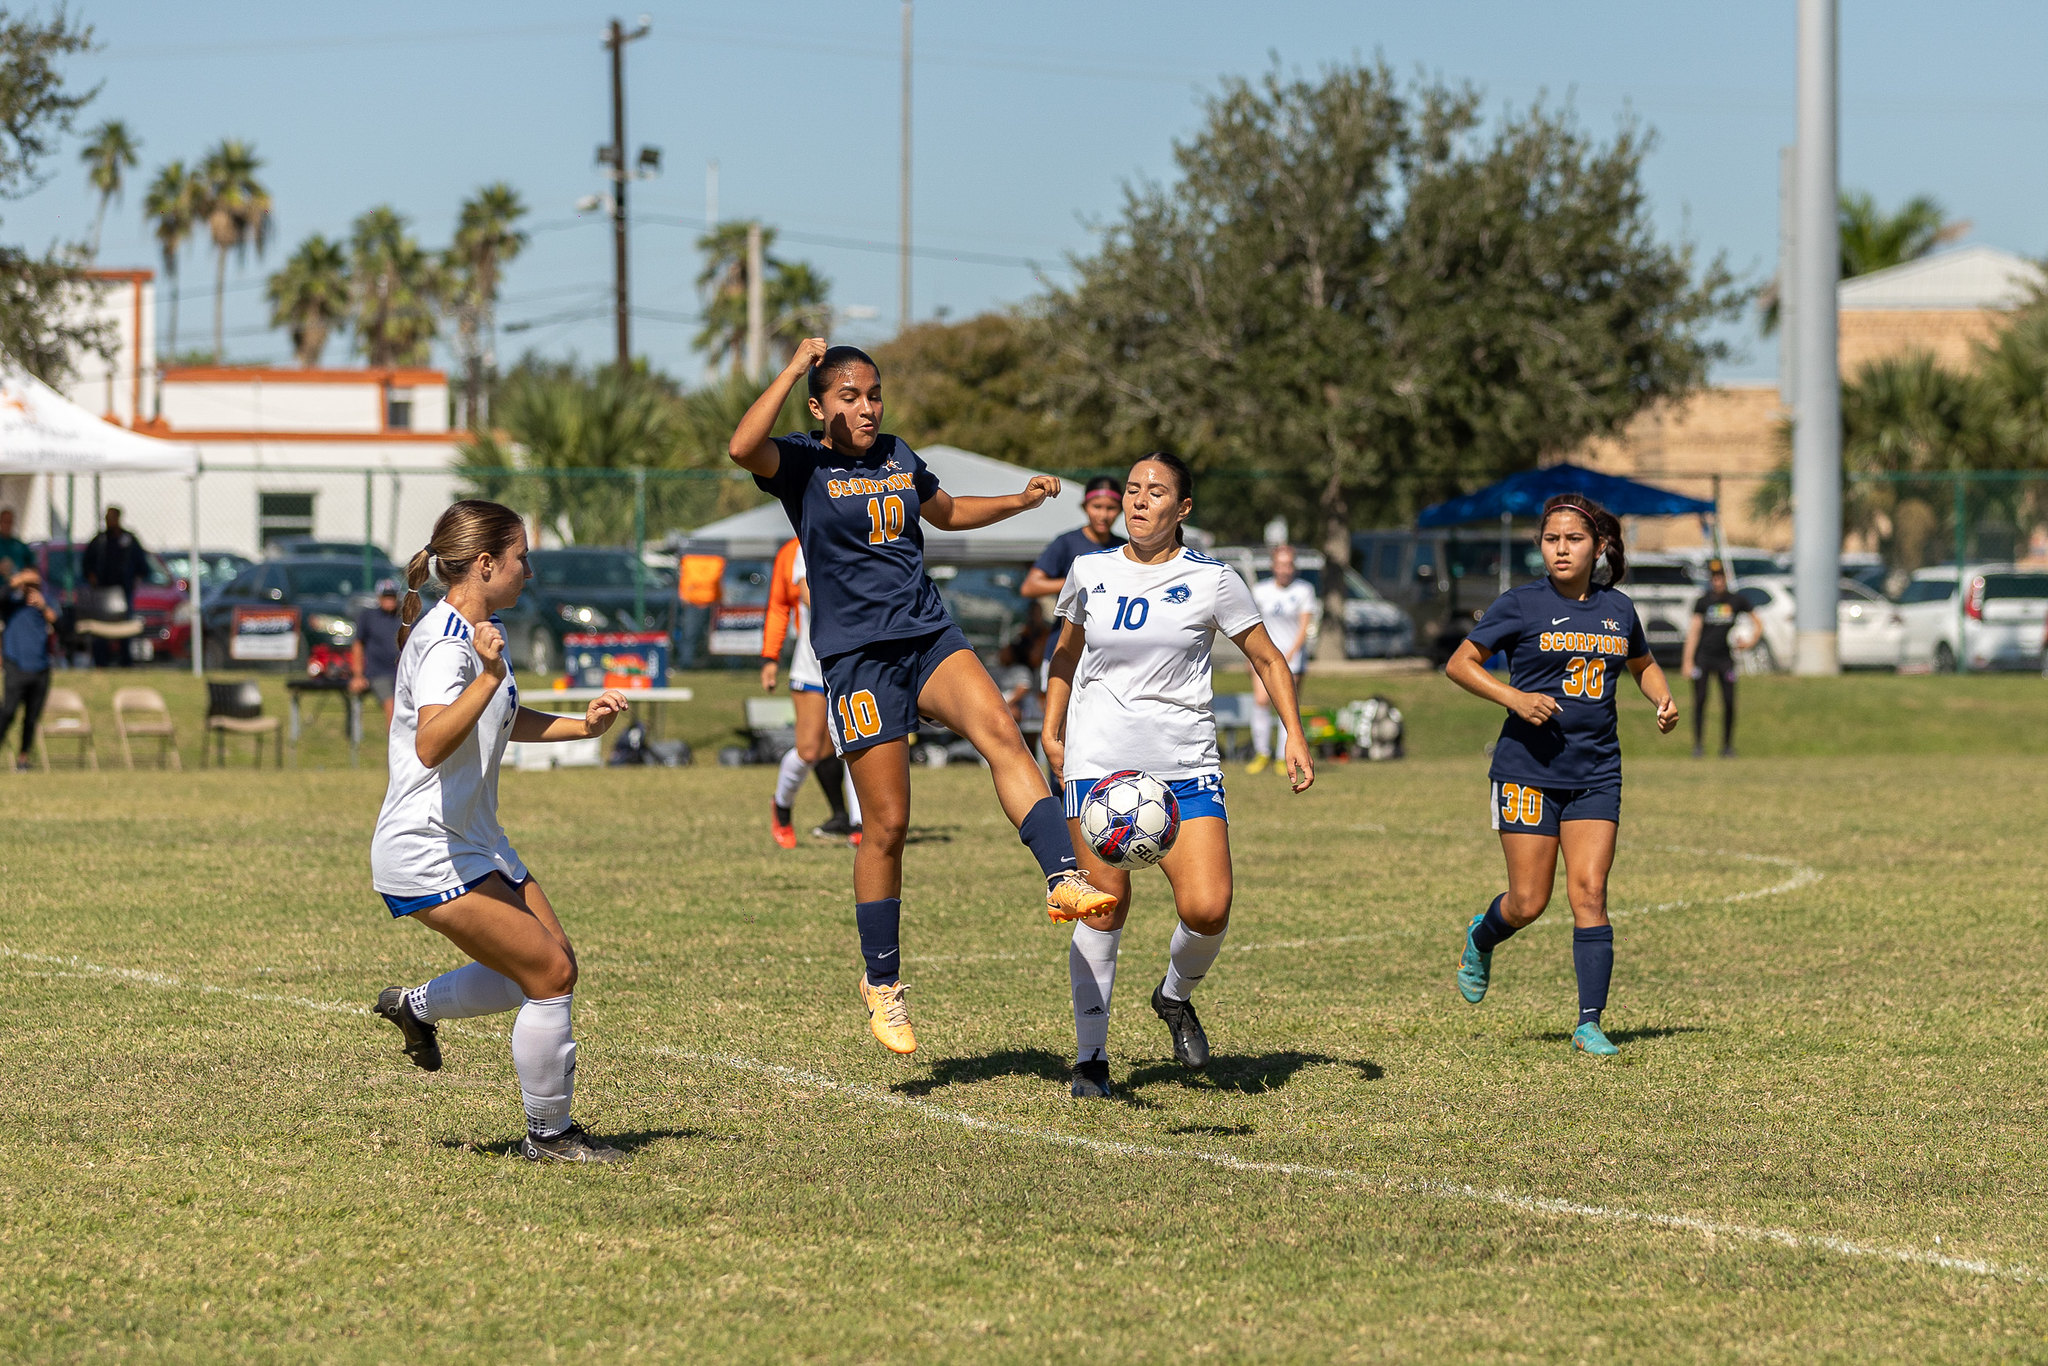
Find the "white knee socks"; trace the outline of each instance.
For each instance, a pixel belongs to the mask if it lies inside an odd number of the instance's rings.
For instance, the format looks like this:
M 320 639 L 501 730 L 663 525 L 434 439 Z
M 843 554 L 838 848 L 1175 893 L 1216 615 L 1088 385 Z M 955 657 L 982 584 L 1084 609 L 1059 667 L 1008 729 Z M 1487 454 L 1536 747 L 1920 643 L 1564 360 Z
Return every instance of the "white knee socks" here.
M 795 799 L 812 767 L 810 763 L 802 759 L 797 750 L 793 746 L 781 759 L 773 801 L 776 806 L 787 810 L 794 805 Z
M 527 1000 L 516 1017 L 511 1036 L 512 1053 L 531 1133 L 540 1139 L 557 1136 L 569 1127 L 576 1054 L 571 1025 L 571 994 L 543 1000 Z
M 1113 985 L 1122 930 L 1102 932 L 1077 921 L 1070 946 L 1069 965 L 1079 1062 L 1104 1059 Z
M 1203 935 L 1192 932 L 1183 924 L 1176 924 L 1170 943 L 1170 965 L 1161 991 L 1168 999 L 1185 1002 L 1193 989 L 1206 975 L 1221 949 L 1228 928 L 1213 935 Z
M 412 1013 L 423 1022 L 469 1018 L 518 1009 L 526 999 L 518 986 L 509 979 L 480 963 L 471 962 L 410 990 L 408 1000 Z
M 1250 729 L 1255 753 L 1260 756 L 1270 758 L 1272 754 L 1273 711 L 1268 703 L 1255 701 L 1251 712 Z

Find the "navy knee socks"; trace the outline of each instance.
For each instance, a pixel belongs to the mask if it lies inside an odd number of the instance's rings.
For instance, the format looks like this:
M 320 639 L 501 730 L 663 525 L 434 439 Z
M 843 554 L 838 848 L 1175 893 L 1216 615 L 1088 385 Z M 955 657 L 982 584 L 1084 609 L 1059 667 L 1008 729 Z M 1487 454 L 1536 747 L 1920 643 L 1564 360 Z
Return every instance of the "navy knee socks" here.
M 1030 849 L 1048 880 L 1076 867 L 1077 863 L 1061 802 L 1055 797 L 1047 796 L 1034 805 L 1019 826 L 1019 838 Z
M 1607 1001 L 1613 963 L 1613 933 L 1610 925 L 1589 927 L 1575 927 L 1573 937 L 1573 957 L 1579 997 L 1579 1024 L 1598 1023 Z
M 1493 900 L 1478 926 L 1472 931 L 1472 942 L 1482 952 L 1489 952 L 1501 942 L 1513 936 L 1518 928 L 1507 923 L 1499 913 L 1505 898 L 1504 892 Z
M 878 986 L 895 984 L 900 978 L 900 897 L 856 903 L 855 914 L 868 983 Z

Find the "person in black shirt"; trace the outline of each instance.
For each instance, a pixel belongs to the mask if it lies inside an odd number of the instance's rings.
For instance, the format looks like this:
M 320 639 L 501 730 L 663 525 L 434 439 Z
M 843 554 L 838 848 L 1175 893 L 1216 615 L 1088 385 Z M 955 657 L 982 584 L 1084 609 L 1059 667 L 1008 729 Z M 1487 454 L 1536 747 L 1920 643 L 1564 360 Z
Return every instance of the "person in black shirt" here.
M 147 557 L 136 536 L 122 526 L 122 510 L 111 505 L 105 509 L 105 528 L 85 546 L 80 567 L 87 584 L 96 590 L 95 610 L 108 615 L 130 616 L 135 614 L 135 587 L 148 571 Z M 126 668 L 131 662 L 127 641 L 112 641 L 95 636 L 92 645 L 95 665 L 115 664 Z M 119 590 L 118 603 L 112 599 L 111 590 Z
M 1709 563 L 1710 587 L 1695 603 L 1683 652 L 1682 671 L 1693 680 L 1694 757 L 1704 757 L 1704 730 L 1712 677 L 1719 679 L 1724 711 L 1722 758 L 1734 758 L 1733 738 L 1736 719 L 1735 683 L 1737 674 L 1730 640 L 1739 616 L 1750 615 L 1754 632 L 1754 616 L 1748 603 L 1728 590 L 1724 567 L 1718 559 Z
M 397 668 L 400 650 L 399 635 L 403 622 L 400 612 L 399 589 L 395 580 L 386 579 L 377 583 L 377 602 L 355 618 L 355 635 L 351 650 L 350 691 L 358 693 L 372 690 L 382 703 L 388 726 L 393 716 Z

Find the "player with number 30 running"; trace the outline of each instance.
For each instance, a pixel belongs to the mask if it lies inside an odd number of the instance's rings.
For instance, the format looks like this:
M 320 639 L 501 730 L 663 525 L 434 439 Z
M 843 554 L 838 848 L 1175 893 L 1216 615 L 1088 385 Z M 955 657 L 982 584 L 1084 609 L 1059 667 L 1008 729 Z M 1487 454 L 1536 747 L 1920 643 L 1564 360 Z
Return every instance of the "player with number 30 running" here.
M 1619 521 L 1599 505 L 1577 494 L 1559 494 L 1545 503 L 1537 541 L 1549 574 L 1541 581 L 1512 589 L 1495 601 L 1451 659 L 1445 673 L 1459 686 L 1508 710 L 1491 764 L 1493 828 L 1500 833 L 1510 888 L 1470 922 L 1456 980 L 1464 999 L 1478 1005 L 1488 990 L 1493 949 L 1538 917 L 1549 903 L 1560 849 L 1565 859 L 1580 1010 L 1571 1041 L 1575 1051 L 1606 1057 L 1619 1051 L 1600 1027 L 1613 965 L 1613 937 L 1605 902 L 1620 818 L 1621 770 L 1616 707 L 1620 672 L 1625 667 L 1657 709 L 1659 732 L 1670 733 L 1679 713 L 1661 669 L 1653 660 L 1630 598 L 1617 588 L 1627 571 Z M 1484 665 L 1496 650 L 1506 654 L 1511 678 L 1503 684 Z
M 750 408 L 729 442 L 729 456 L 781 502 L 801 543 L 811 586 L 811 641 L 823 668 L 832 741 L 848 765 L 863 814 L 863 839 L 855 858 L 855 917 L 866 967 L 859 988 L 874 1036 L 891 1051 L 909 1054 L 916 1046 L 899 977 L 902 857 L 909 816 L 908 740 L 924 714 L 971 742 L 990 766 L 1000 802 L 1046 875 L 1045 907 L 1054 921 L 1077 920 L 1113 908 L 1116 897 L 1092 887 L 1078 868 L 1061 804 L 1051 793 L 998 689 L 950 615 L 925 570 L 921 521 L 955 532 L 984 527 L 1033 508 L 1060 491 L 1059 479 L 1033 476 L 1020 493 L 997 497 L 952 497 L 908 444 L 881 430 L 883 406 L 880 369 L 863 351 L 810 338 Z M 777 438 L 770 435 L 777 415 L 799 380 L 808 380 L 809 410 L 821 429 Z

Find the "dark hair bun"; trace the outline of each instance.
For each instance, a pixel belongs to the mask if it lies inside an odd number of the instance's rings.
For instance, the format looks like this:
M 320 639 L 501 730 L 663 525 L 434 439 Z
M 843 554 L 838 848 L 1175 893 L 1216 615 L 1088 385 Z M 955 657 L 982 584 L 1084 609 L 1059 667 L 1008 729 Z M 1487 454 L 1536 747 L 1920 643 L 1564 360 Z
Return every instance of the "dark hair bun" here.
M 874 371 L 878 380 L 881 374 L 879 367 L 865 351 L 849 345 L 836 345 L 828 348 L 818 362 L 808 371 L 807 384 L 810 397 L 819 399 L 827 389 L 829 377 L 855 364 L 865 365 Z

